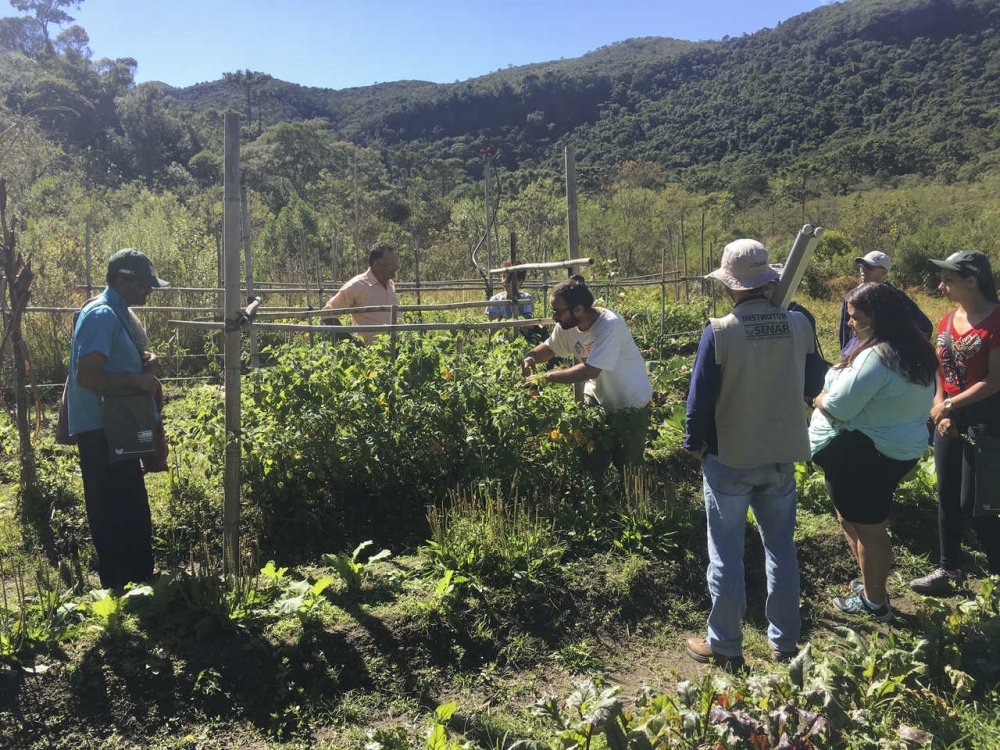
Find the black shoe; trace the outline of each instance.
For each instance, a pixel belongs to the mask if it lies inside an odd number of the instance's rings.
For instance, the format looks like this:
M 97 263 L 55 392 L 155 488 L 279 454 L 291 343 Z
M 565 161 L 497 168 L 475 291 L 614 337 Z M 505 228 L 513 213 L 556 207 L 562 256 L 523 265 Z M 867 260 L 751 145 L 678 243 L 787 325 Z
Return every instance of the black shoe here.
M 937 568 L 929 574 L 911 581 L 909 585 L 914 592 L 928 596 L 946 596 L 952 594 L 962 581 L 962 574 L 960 570 L 950 571 L 941 568 Z
M 786 663 L 792 661 L 798 654 L 798 650 L 783 651 L 778 649 L 773 642 L 769 642 L 771 647 L 771 655 L 772 661 L 779 663 Z

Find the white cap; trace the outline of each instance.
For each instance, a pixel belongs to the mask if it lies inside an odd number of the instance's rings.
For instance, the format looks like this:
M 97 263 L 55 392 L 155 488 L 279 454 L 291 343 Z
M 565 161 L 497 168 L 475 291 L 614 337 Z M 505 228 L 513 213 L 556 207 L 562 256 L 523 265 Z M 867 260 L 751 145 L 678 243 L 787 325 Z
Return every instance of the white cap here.
M 882 268 L 889 272 L 891 265 L 891 261 L 888 255 L 879 251 L 871 251 L 865 255 L 854 259 L 855 264 L 864 264 L 869 266 Z

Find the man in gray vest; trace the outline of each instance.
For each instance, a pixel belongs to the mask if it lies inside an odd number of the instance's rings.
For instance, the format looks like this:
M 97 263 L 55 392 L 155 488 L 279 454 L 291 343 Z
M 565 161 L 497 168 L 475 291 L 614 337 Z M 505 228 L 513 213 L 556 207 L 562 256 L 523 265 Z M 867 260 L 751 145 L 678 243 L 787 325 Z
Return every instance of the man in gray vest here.
M 686 644 L 687 653 L 696 661 L 715 664 L 733 672 L 743 669 L 741 621 L 746 609 L 744 542 L 748 507 L 753 510 L 766 553 L 768 635 L 775 660 L 786 660 L 795 655 L 801 627 L 797 554 L 793 538 L 796 516 L 794 462 L 810 460 L 810 450 L 803 401 L 808 354 L 815 357 L 813 332 L 805 316 L 772 306 L 765 293 L 768 284 L 779 277 L 770 265 L 766 247 L 753 239 L 739 239 L 725 246 L 720 268 L 707 276 L 723 283 L 735 305 L 731 314 L 711 321 L 704 331 L 696 356 L 688 398 L 684 446 L 703 458 L 703 487 L 707 518 L 709 566 L 706 573 L 712 601 L 706 638 L 690 637 Z

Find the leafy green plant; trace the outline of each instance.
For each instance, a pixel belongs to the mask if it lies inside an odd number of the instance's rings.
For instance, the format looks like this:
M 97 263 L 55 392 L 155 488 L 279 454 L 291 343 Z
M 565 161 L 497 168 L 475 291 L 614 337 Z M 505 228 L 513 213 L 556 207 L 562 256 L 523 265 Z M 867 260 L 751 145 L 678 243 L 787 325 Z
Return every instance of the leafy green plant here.
M 7 567 L 0 555 L 0 581 L 9 582 L 13 586 L 0 585 L 0 662 L 23 663 L 35 654 L 47 651 L 76 638 L 84 625 L 86 613 L 69 593 L 60 593 L 58 580 L 54 578 L 52 571 L 44 561 L 36 560 L 32 567 L 17 565 L 12 569 Z
M 345 584 L 349 593 L 354 594 L 360 593 L 364 582 L 371 572 L 370 565 L 375 562 L 391 557 L 391 553 L 388 549 L 384 549 L 368 558 L 366 562 L 358 558 L 365 549 L 373 544 L 373 540 L 366 540 L 358 545 L 349 556 L 346 552 L 340 552 L 335 555 L 329 554 L 323 555 L 322 560 L 323 564 L 330 566 L 340 577 Z
M 930 449 L 917 463 L 903 479 L 900 483 L 894 495 L 897 500 L 912 504 L 925 502 L 936 495 L 936 472 L 933 449 Z
M 438 580 L 432 598 L 422 606 L 424 610 L 447 616 L 453 613 L 455 604 L 459 600 L 463 585 L 469 581 L 468 576 L 458 575 L 454 570 L 446 569 Z
M 829 511 L 831 502 L 826 491 L 824 475 L 821 468 L 815 464 L 809 463 L 796 463 L 795 472 L 797 499 L 799 506 L 816 514 L 823 514 Z
M 992 576 L 983 581 L 975 598 L 955 603 L 930 597 L 925 598 L 916 613 L 921 630 L 922 657 L 927 663 L 927 676 L 958 696 L 980 695 L 986 690 L 1000 682 L 1000 579 Z
M 451 702 L 437 707 L 430 727 L 423 743 L 420 747 L 424 750 L 474 750 L 478 746 L 464 738 L 453 738 L 447 726 L 449 721 L 456 711 L 456 703 Z M 369 741 L 366 745 L 366 750 L 411 750 L 413 745 L 407 732 L 399 726 L 391 729 L 379 729 L 369 734 Z
M 205 547 L 203 562 L 190 571 L 181 571 L 175 580 L 169 582 L 169 599 L 200 616 L 196 629 L 201 635 L 207 635 L 218 629 L 249 628 L 287 616 L 306 617 L 322 599 L 322 594 L 335 580 L 331 577 L 323 577 L 314 583 L 288 575 L 288 569 L 270 561 L 256 574 L 246 572 L 253 569 L 248 565 L 243 565 L 237 573 L 225 575 Z
M 676 697 L 645 687 L 628 706 L 619 699 L 620 687 L 601 689 L 592 681 L 579 682 L 562 707 L 553 695 L 539 701 L 530 709 L 534 715 L 556 730 L 555 738 L 547 741 L 517 741 L 507 750 L 555 750 L 568 747 L 590 747 L 600 735 L 609 748 L 621 750 L 728 748 L 745 748 L 749 750 L 825 748 L 844 747 L 830 721 L 810 706 L 816 697 L 797 692 L 791 682 L 770 678 L 734 685 L 722 677 L 709 675 L 699 683 L 684 681 L 677 685 Z
M 575 675 L 597 672 L 606 668 L 605 661 L 597 655 L 595 648 L 588 640 L 585 639 L 579 642 L 570 644 L 557 650 L 553 656 L 554 660 L 568 672 Z

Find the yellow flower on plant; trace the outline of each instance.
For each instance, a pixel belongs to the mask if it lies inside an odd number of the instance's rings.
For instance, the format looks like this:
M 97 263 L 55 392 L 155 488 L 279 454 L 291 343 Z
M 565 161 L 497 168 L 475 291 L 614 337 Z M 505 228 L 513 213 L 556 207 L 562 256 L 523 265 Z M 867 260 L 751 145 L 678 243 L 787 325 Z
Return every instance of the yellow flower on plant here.
M 450 369 L 446 368 L 442 372 L 443 378 L 447 381 L 451 381 L 453 377 L 453 373 Z
M 387 399 L 385 394 L 383 393 L 384 394 L 380 394 L 378 401 L 380 405 L 384 405 L 383 406 L 387 404 Z
M 373 370 L 371 371 L 370 371 L 368 376 L 373 379 L 377 377 L 378 373 L 377 370 Z
M 558 429 L 553 429 L 549 434 L 551 441 L 557 441 L 560 439 L 561 435 Z

